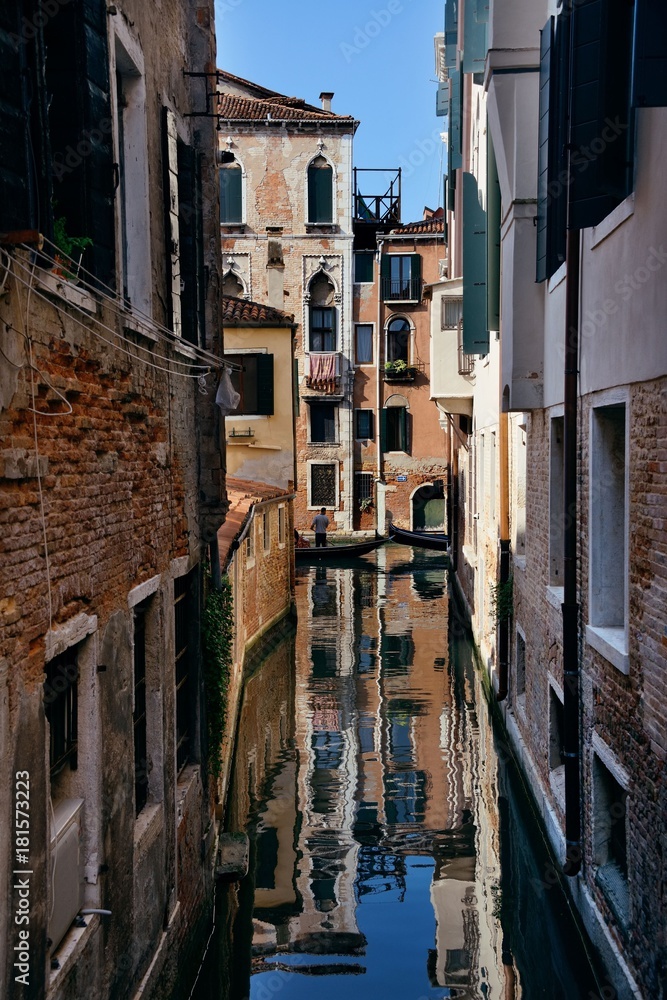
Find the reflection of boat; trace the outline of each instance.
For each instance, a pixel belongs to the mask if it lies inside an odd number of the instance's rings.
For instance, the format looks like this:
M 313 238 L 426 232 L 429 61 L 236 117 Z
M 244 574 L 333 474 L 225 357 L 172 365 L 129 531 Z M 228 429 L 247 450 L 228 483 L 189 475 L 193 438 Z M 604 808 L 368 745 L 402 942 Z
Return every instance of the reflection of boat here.
M 447 551 L 449 544 L 449 536 L 441 533 L 423 532 L 410 531 L 398 527 L 392 523 L 389 526 L 389 538 L 394 541 L 403 544 L 441 551 Z
M 338 559 L 361 556 L 377 548 L 387 540 L 384 536 L 377 535 L 374 539 L 356 543 L 332 544 L 323 547 L 295 548 L 295 562 L 308 563 L 325 560 L 332 561 Z

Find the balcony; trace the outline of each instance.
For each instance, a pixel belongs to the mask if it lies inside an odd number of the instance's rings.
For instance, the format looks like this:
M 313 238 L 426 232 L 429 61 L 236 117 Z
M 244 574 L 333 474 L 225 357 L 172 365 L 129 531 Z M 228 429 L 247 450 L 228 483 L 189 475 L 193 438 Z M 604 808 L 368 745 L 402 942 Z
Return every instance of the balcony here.
M 387 302 L 420 303 L 422 295 L 422 284 L 421 277 L 402 279 L 396 279 L 389 277 L 383 276 L 381 280 L 381 292 L 383 301 Z
M 385 363 L 383 375 L 384 381 L 388 383 L 409 383 L 414 382 L 419 370 L 417 367 L 407 365 L 405 361 L 390 361 Z

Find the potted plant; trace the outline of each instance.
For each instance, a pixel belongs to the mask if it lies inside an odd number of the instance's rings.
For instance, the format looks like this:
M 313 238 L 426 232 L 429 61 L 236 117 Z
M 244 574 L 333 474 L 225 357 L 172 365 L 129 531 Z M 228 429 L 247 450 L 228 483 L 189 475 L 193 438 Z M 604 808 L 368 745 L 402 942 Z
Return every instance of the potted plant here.
M 363 514 L 369 511 L 373 506 L 373 498 L 369 496 L 370 497 L 365 497 L 359 500 L 359 509 L 362 515 Z
M 67 233 L 66 218 L 62 216 L 54 220 L 54 243 L 57 249 L 54 255 L 55 261 L 54 274 L 62 276 L 71 281 L 77 280 L 82 257 L 85 249 L 93 244 L 92 238 L 85 236 L 71 236 Z
M 399 359 L 392 361 L 386 361 L 384 368 L 385 377 L 389 379 L 412 380 L 417 370 L 413 367 L 408 365 L 406 361 Z

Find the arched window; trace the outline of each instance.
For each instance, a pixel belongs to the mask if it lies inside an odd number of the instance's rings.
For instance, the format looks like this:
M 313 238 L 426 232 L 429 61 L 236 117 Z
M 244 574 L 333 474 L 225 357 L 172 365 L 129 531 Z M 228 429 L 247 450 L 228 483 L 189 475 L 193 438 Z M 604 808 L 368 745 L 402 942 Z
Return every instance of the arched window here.
M 220 224 L 241 224 L 243 220 L 242 191 L 242 183 L 243 173 L 241 165 L 235 159 L 232 153 L 224 152 L 222 156 L 222 165 L 219 170 L 220 190 Z
M 335 352 L 337 339 L 336 332 L 336 311 L 334 305 L 334 287 L 325 275 L 319 274 L 312 282 L 310 286 L 310 315 L 309 352 Z
M 386 361 L 403 361 L 408 365 L 410 361 L 410 324 L 405 318 L 399 317 L 391 320 L 388 325 L 387 330 L 387 346 Z
M 223 295 L 232 297 L 241 298 L 245 295 L 245 289 L 241 281 L 232 271 L 228 271 L 224 276 L 223 281 Z
M 381 448 L 383 452 L 390 452 L 394 451 L 409 452 L 409 417 L 408 402 L 406 398 L 399 394 L 394 394 L 387 399 L 384 407 L 381 412 Z
M 308 168 L 308 222 L 316 224 L 331 224 L 333 220 L 333 169 L 323 156 L 318 156 L 310 164 Z

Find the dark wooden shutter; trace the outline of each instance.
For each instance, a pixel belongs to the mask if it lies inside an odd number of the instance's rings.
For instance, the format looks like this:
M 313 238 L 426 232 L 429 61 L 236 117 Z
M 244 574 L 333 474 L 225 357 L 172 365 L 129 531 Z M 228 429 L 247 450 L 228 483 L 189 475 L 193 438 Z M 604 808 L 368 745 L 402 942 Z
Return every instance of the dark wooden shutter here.
M 383 407 L 380 412 L 380 449 L 381 453 L 386 453 L 387 431 L 387 408 Z
M 229 166 L 221 167 L 219 172 L 220 190 L 220 221 L 224 224 L 242 224 L 242 167 L 236 163 Z
M 458 0 L 446 0 L 445 13 L 445 64 L 450 73 L 456 68 L 457 50 L 458 20 Z
M 448 129 L 448 166 L 450 177 L 454 170 L 462 167 L 462 147 L 461 130 L 462 108 L 462 70 L 452 70 L 450 81 L 450 103 Z
M 462 65 L 464 73 L 483 73 L 485 64 L 487 36 L 487 26 L 486 21 L 478 19 L 477 0 L 466 0 L 464 7 L 464 32 Z M 488 8 L 486 12 L 488 18 Z
M 487 134 L 487 294 L 487 330 L 499 331 L 500 327 L 500 256 L 501 234 L 501 198 L 496 158 L 490 131 Z
M 333 222 L 333 169 L 328 165 L 311 164 L 308 170 L 308 190 L 309 222 L 326 224 Z
M 421 298 L 422 259 L 420 254 L 416 253 L 410 254 L 410 279 L 413 284 L 412 290 L 415 297 Z
M 195 151 L 192 147 L 178 139 L 177 148 L 178 170 L 178 202 L 181 296 L 182 337 L 192 344 L 200 344 L 199 322 L 200 318 L 199 294 L 201 276 L 200 269 L 200 246 L 202 241 L 201 224 L 201 204 L 200 189 Z
M 536 279 L 539 283 L 548 277 L 547 268 L 547 240 L 549 185 L 550 112 L 552 84 L 551 65 L 554 37 L 554 18 L 550 17 L 541 32 L 540 56 L 539 103 L 538 139 L 537 220 L 537 246 Z
M 633 123 L 630 105 L 630 67 L 632 36 L 632 6 L 625 0 L 579 0 L 572 12 L 570 159 L 570 195 L 568 224 L 570 228 L 579 229 L 597 225 L 632 189 L 632 165 L 631 160 Z
M 19 0 L 5 0 L 0 5 L 0 232 L 37 228 L 37 202 L 30 159 L 30 119 L 29 115 L 30 57 L 36 55 L 34 41 L 23 44 L 19 41 L 25 5 Z
M 257 366 L 257 410 L 258 414 L 269 415 L 273 415 L 274 411 L 274 356 L 271 354 L 256 354 Z
M 631 103 L 633 107 L 667 107 L 667 4 L 653 0 L 635 0 L 634 53 Z
M 409 430 L 409 416 L 407 407 L 404 406 L 395 408 L 398 410 L 397 424 L 398 436 L 398 450 L 406 452 L 410 451 Z
M 487 224 L 486 213 L 480 202 L 478 184 L 475 176 L 465 171 L 463 176 L 463 351 L 468 354 L 487 354 L 489 347 L 489 335 L 487 325 Z
M 569 176 L 567 143 L 570 64 L 570 19 L 562 14 L 558 18 L 549 20 L 542 33 L 540 76 L 540 115 L 539 126 L 536 281 L 541 281 L 552 276 L 565 259 L 565 251 Z

